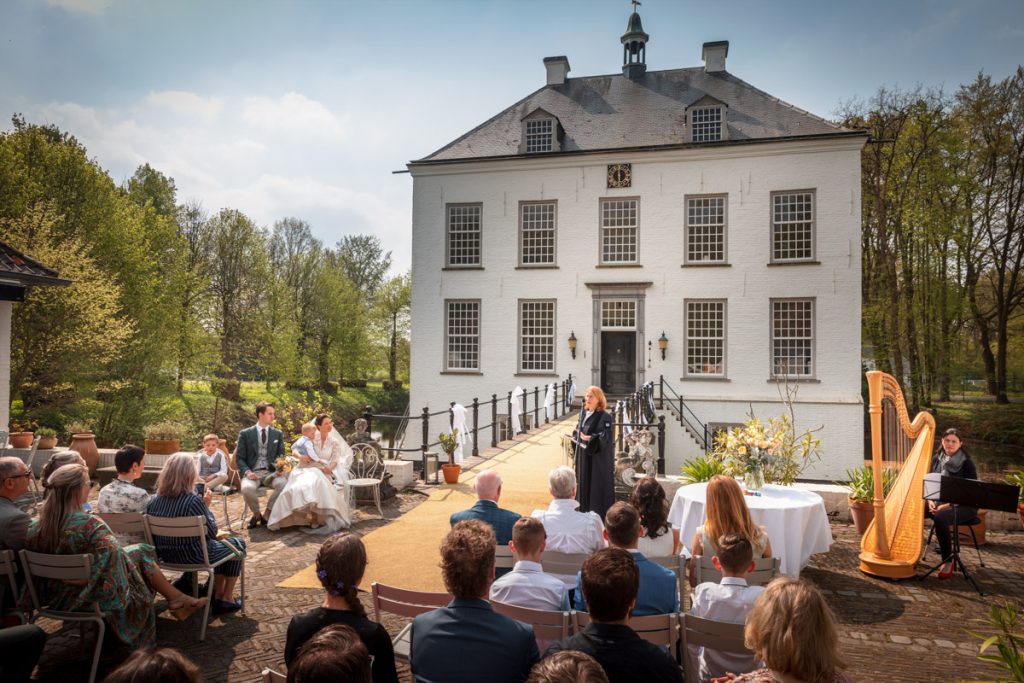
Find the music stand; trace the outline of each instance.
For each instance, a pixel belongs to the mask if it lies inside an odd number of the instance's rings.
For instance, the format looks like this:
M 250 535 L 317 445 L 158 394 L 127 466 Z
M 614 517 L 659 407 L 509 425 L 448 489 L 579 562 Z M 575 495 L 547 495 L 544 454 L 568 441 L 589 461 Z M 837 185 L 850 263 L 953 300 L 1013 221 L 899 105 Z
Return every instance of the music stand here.
M 953 551 L 951 559 L 954 569 L 959 568 L 965 578 L 981 596 L 985 595 L 969 572 L 960 555 L 960 542 L 958 526 L 958 510 L 961 505 L 975 508 L 1010 512 L 1016 510 L 1019 493 L 1019 488 L 1011 485 L 985 482 L 942 475 L 938 473 L 925 474 L 923 485 L 923 496 L 925 500 L 952 504 L 953 513 Z M 946 558 L 940 558 L 940 562 L 918 579 L 922 580 L 931 575 L 946 562 Z

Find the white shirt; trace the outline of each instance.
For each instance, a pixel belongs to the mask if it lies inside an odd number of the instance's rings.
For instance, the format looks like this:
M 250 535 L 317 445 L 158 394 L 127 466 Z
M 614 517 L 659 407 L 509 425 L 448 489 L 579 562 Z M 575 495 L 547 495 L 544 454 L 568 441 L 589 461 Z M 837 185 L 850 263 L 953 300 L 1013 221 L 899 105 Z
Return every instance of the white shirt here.
M 548 611 L 559 610 L 565 611 L 570 610 L 566 585 L 556 576 L 544 573 L 541 563 L 523 560 L 515 562 L 512 571 L 497 579 L 490 588 L 490 599 L 516 606 Z
M 654 558 L 667 557 L 673 555 L 674 543 L 673 534 L 670 527 L 666 527 L 663 531 L 657 538 L 653 539 L 646 535 L 647 529 L 642 530 L 644 534 L 638 539 L 638 549 L 645 557 Z
M 607 546 L 603 534 L 604 528 L 600 516 L 594 512 L 578 512 L 579 502 L 573 499 L 553 499 L 547 510 L 540 509 L 534 510 L 531 516 L 543 522 L 547 536 L 546 550 L 568 553 L 590 554 Z M 570 588 L 576 588 L 576 575 L 554 575 L 562 579 L 565 585 Z
M 719 584 L 708 582 L 702 583 L 695 588 L 692 602 L 691 613 L 695 616 L 721 622 L 739 624 L 745 623 L 748 614 L 755 600 L 765 589 L 760 586 L 748 586 L 746 579 L 725 576 Z M 753 656 L 727 653 L 700 648 L 700 652 L 694 655 L 699 657 L 701 681 L 707 681 L 711 678 L 724 676 L 726 672 L 738 674 L 745 673 L 757 668 L 758 663 Z M 693 647 L 690 652 L 695 652 L 697 648 Z

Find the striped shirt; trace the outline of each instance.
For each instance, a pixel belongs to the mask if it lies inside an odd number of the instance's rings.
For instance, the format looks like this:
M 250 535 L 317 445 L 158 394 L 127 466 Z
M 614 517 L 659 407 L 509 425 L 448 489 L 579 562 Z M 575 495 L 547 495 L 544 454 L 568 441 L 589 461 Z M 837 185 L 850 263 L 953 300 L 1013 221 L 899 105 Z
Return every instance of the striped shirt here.
M 225 542 L 215 539 L 218 531 L 215 519 L 200 497 L 190 492 L 173 498 L 158 496 L 153 497 L 146 506 L 146 513 L 155 517 L 187 517 L 204 516 L 206 521 L 206 540 L 209 563 L 214 563 L 232 554 Z M 170 563 L 189 564 L 200 564 L 204 561 L 201 541 L 195 538 L 168 537 L 155 535 L 153 539 L 159 559 Z M 238 567 L 226 567 L 222 573 L 218 567 L 218 573 L 237 575 Z M 241 539 L 230 539 L 232 544 L 244 551 L 245 545 Z M 234 561 L 226 565 L 236 565 Z

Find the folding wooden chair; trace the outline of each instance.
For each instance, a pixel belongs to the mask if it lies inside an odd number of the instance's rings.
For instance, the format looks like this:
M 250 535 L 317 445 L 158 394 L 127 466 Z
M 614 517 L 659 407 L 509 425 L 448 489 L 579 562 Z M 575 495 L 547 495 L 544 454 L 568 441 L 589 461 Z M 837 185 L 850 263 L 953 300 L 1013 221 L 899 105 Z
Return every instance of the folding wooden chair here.
M 671 556 L 651 557 L 647 557 L 648 560 L 666 568 L 670 570 L 675 574 L 677 581 L 677 592 L 681 609 L 685 609 L 685 602 L 686 570 L 687 558 L 683 555 L 669 555 Z
M 411 618 L 449 604 L 453 598 L 451 594 L 415 591 L 399 588 L 373 582 L 371 586 L 375 620 L 381 624 L 381 612 L 385 611 L 397 615 Z M 396 661 L 409 661 L 411 650 L 411 622 L 393 639 L 393 644 Z
M 753 657 L 754 653 L 745 646 L 744 635 L 745 624 L 735 624 L 715 621 L 698 617 L 685 613 L 680 616 L 683 646 L 682 651 L 686 663 L 685 668 L 687 683 L 700 683 L 699 661 L 688 652 L 691 646 L 695 648 L 701 647 L 726 653 L 749 655 Z M 746 673 L 738 671 L 733 673 L 739 674 Z
M 679 613 L 668 613 L 630 618 L 629 625 L 641 638 L 655 645 L 668 648 L 668 652 L 674 657 L 677 650 L 676 645 L 679 641 Z M 574 627 L 577 633 L 585 628 L 591 621 L 588 612 L 573 611 Z
M 508 604 L 492 600 L 491 604 L 494 612 L 531 626 L 538 641 L 551 641 L 565 639 L 571 634 L 572 624 L 570 611 L 553 611 L 532 609 Z
M 516 560 L 511 550 L 507 545 L 497 544 L 495 550 L 495 569 L 507 569 L 511 570 L 514 566 Z
M 589 557 L 589 554 L 583 553 L 564 553 L 556 551 L 544 551 L 541 556 L 541 562 L 544 573 L 564 575 L 576 575 L 580 570 L 584 561 Z
M 98 513 L 98 515 L 108 526 L 115 535 L 131 535 L 146 539 L 146 535 L 142 512 L 108 513 Z
M 755 569 L 746 575 L 746 580 L 749 586 L 758 586 L 765 585 L 778 576 L 781 561 L 778 557 L 755 558 Z M 709 582 L 720 583 L 723 575 L 713 565 L 711 556 L 694 555 L 692 561 L 696 583 Z
M 194 538 L 202 548 L 203 562 L 193 564 L 169 562 L 159 558 L 160 568 L 183 572 L 206 572 L 208 576 L 207 587 L 207 601 L 204 609 L 199 641 L 204 641 L 210 609 L 213 601 L 214 577 L 214 569 L 230 561 L 242 560 L 240 576 L 240 593 L 241 613 L 245 614 L 245 554 L 226 542 L 225 545 L 232 551 L 229 555 L 215 562 L 210 562 L 206 538 L 206 518 L 200 515 L 184 517 L 166 517 L 143 515 L 143 522 L 146 536 L 152 544 L 157 536 L 185 539 Z M 194 595 L 198 588 L 193 582 Z
M 52 609 L 42 603 L 40 593 L 35 584 L 36 579 L 46 579 L 58 581 L 88 581 L 91 574 L 91 556 L 87 554 L 75 555 L 54 555 L 21 550 L 20 554 L 26 585 L 34 612 L 31 622 L 33 623 L 41 616 L 63 621 L 91 622 L 97 625 L 98 633 L 88 682 L 93 683 L 96 677 L 105 631 L 105 615 L 95 603 L 76 611 L 68 611 Z

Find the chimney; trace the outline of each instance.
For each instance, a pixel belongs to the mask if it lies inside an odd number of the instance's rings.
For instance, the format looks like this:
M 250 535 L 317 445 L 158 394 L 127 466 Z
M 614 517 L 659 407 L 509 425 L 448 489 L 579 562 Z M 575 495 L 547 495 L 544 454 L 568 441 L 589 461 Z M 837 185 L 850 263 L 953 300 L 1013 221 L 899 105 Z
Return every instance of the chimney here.
M 547 74 L 547 85 L 561 85 L 565 83 L 567 74 L 570 70 L 569 62 L 566 56 L 554 56 L 552 57 L 547 57 L 543 59 Z
M 703 43 L 702 58 L 705 63 L 705 72 L 710 73 L 726 71 L 726 58 L 728 54 L 729 41 L 715 41 Z

